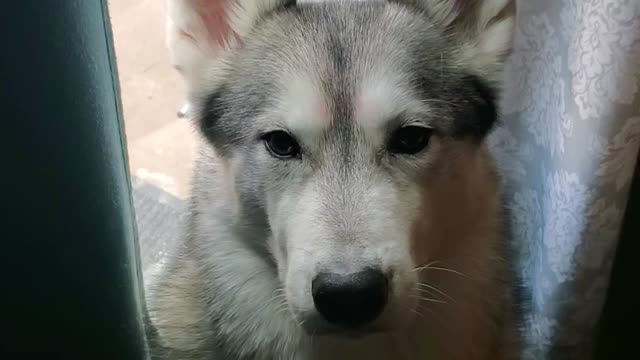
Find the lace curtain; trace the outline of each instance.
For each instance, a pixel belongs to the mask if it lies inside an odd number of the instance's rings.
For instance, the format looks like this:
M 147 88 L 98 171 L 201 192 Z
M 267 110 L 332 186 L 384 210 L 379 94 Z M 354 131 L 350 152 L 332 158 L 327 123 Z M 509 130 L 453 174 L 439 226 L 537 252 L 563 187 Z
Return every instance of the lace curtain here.
M 594 332 L 606 295 L 611 269 L 640 143 L 640 0 L 520 0 L 514 52 L 506 68 L 506 83 L 502 101 L 503 123 L 492 135 L 490 142 L 502 170 L 517 243 L 522 255 L 521 271 L 533 303 L 526 321 L 528 344 L 524 359 L 589 359 Z

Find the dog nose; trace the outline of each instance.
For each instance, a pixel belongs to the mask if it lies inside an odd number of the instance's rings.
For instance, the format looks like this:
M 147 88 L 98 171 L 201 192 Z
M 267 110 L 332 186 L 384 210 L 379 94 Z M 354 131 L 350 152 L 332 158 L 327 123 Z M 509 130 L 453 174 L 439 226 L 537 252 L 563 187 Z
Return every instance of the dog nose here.
M 328 322 L 337 325 L 352 327 L 356 327 L 373 321 L 381 314 L 387 302 L 388 290 L 388 280 L 383 272 L 373 269 L 367 269 L 360 272 L 345 275 L 330 273 L 319 273 L 312 281 L 312 295 L 316 309 Z

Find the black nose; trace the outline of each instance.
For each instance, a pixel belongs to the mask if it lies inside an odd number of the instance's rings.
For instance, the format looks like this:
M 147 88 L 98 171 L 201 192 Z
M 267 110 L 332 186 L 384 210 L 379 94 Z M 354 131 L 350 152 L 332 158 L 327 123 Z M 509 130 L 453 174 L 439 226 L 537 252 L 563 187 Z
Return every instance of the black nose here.
M 346 275 L 342 275 L 330 273 L 319 273 L 312 282 L 312 294 L 317 311 L 330 323 L 343 326 L 356 327 L 373 321 L 381 314 L 386 304 L 388 293 L 388 280 L 380 270 L 368 269 L 363 271 Z

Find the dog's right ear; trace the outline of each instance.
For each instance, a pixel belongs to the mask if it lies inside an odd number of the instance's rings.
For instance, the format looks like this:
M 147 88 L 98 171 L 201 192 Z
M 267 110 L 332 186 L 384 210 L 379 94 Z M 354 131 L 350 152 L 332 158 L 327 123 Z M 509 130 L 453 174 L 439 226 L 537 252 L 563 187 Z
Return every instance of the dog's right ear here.
M 183 35 L 194 40 L 201 46 L 215 48 L 233 47 L 237 41 L 247 34 L 261 16 L 279 7 L 295 1 L 289 0 L 169 0 L 169 15 L 174 24 L 182 31 Z
M 241 45 L 243 37 L 247 35 L 262 16 L 278 8 L 296 2 L 292 0 L 167 0 L 168 4 L 167 31 L 167 41 L 173 66 L 184 76 L 190 93 L 197 92 L 200 80 L 204 77 L 214 81 L 218 76 L 211 74 L 219 72 L 224 65 L 225 56 Z

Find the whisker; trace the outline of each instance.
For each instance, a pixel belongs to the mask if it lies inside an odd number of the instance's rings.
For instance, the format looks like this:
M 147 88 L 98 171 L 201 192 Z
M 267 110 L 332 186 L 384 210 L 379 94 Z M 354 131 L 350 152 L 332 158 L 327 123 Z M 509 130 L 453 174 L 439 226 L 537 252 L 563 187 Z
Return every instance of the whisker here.
M 281 303 L 284 302 L 286 303 L 286 294 L 282 288 L 279 288 L 274 290 L 272 298 L 271 297 L 270 302 L 277 301 Z
M 433 292 L 428 289 L 426 289 L 416 288 L 416 291 L 422 292 L 427 294 L 430 295 L 435 296 L 439 294 Z
M 426 294 L 430 296 L 431 299 L 438 300 L 448 304 L 446 301 L 437 299 L 436 296 L 439 294 L 434 294 L 434 293 L 429 291 L 426 289 L 418 289 L 416 290 Z M 413 295 L 416 296 L 420 296 L 418 295 Z
M 440 263 L 439 261 L 432 261 L 425 265 L 420 265 L 414 269 L 412 270 L 415 271 L 420 271 L 425 269 L 426 268 L 430 267 L 432 265 Z
M 458 271 L 448 268 L 440 266 L 434 266 L 432 265 L 438 264 L 442 264 L 442 262 L 438 261 L 433 261 L 425 265 L 416 267 L 413 271 L 435 270 L 450 272 L 464 277 L 468 277 L 467 275 Z
M 283 315 L 287 313 L 288 311 L 288 306 L 285 305 L 287 304 L 283 304 L 284 306 L 279 307 L 276 311 L 276 315 Z
M 420 300 L 436 303 L 448 304 L 448 302 L 440 300 L 430 298 L 417 295 L 409 295 L 412 297 L 416 298 Z
M 425 283 L 418 283 L 418 286 L 422 286 L 432 290 L 440 294 L 453 302 L 457 302 L 454 299 L 443 291 L 432 285 Z M 423 291 L 426 289 L 419 289 Z
M 424 318 L 424 314 L 423 314 L 416 309 L 411 308 L 410 311 L 418 316 L 422 318 Z
M 447 268 L 439 267 L 429 267 L 423 270 L 438 270 L 453 273 L 464 277 L 468 277 L 467 275 L 462 273 L 458 271 Z

